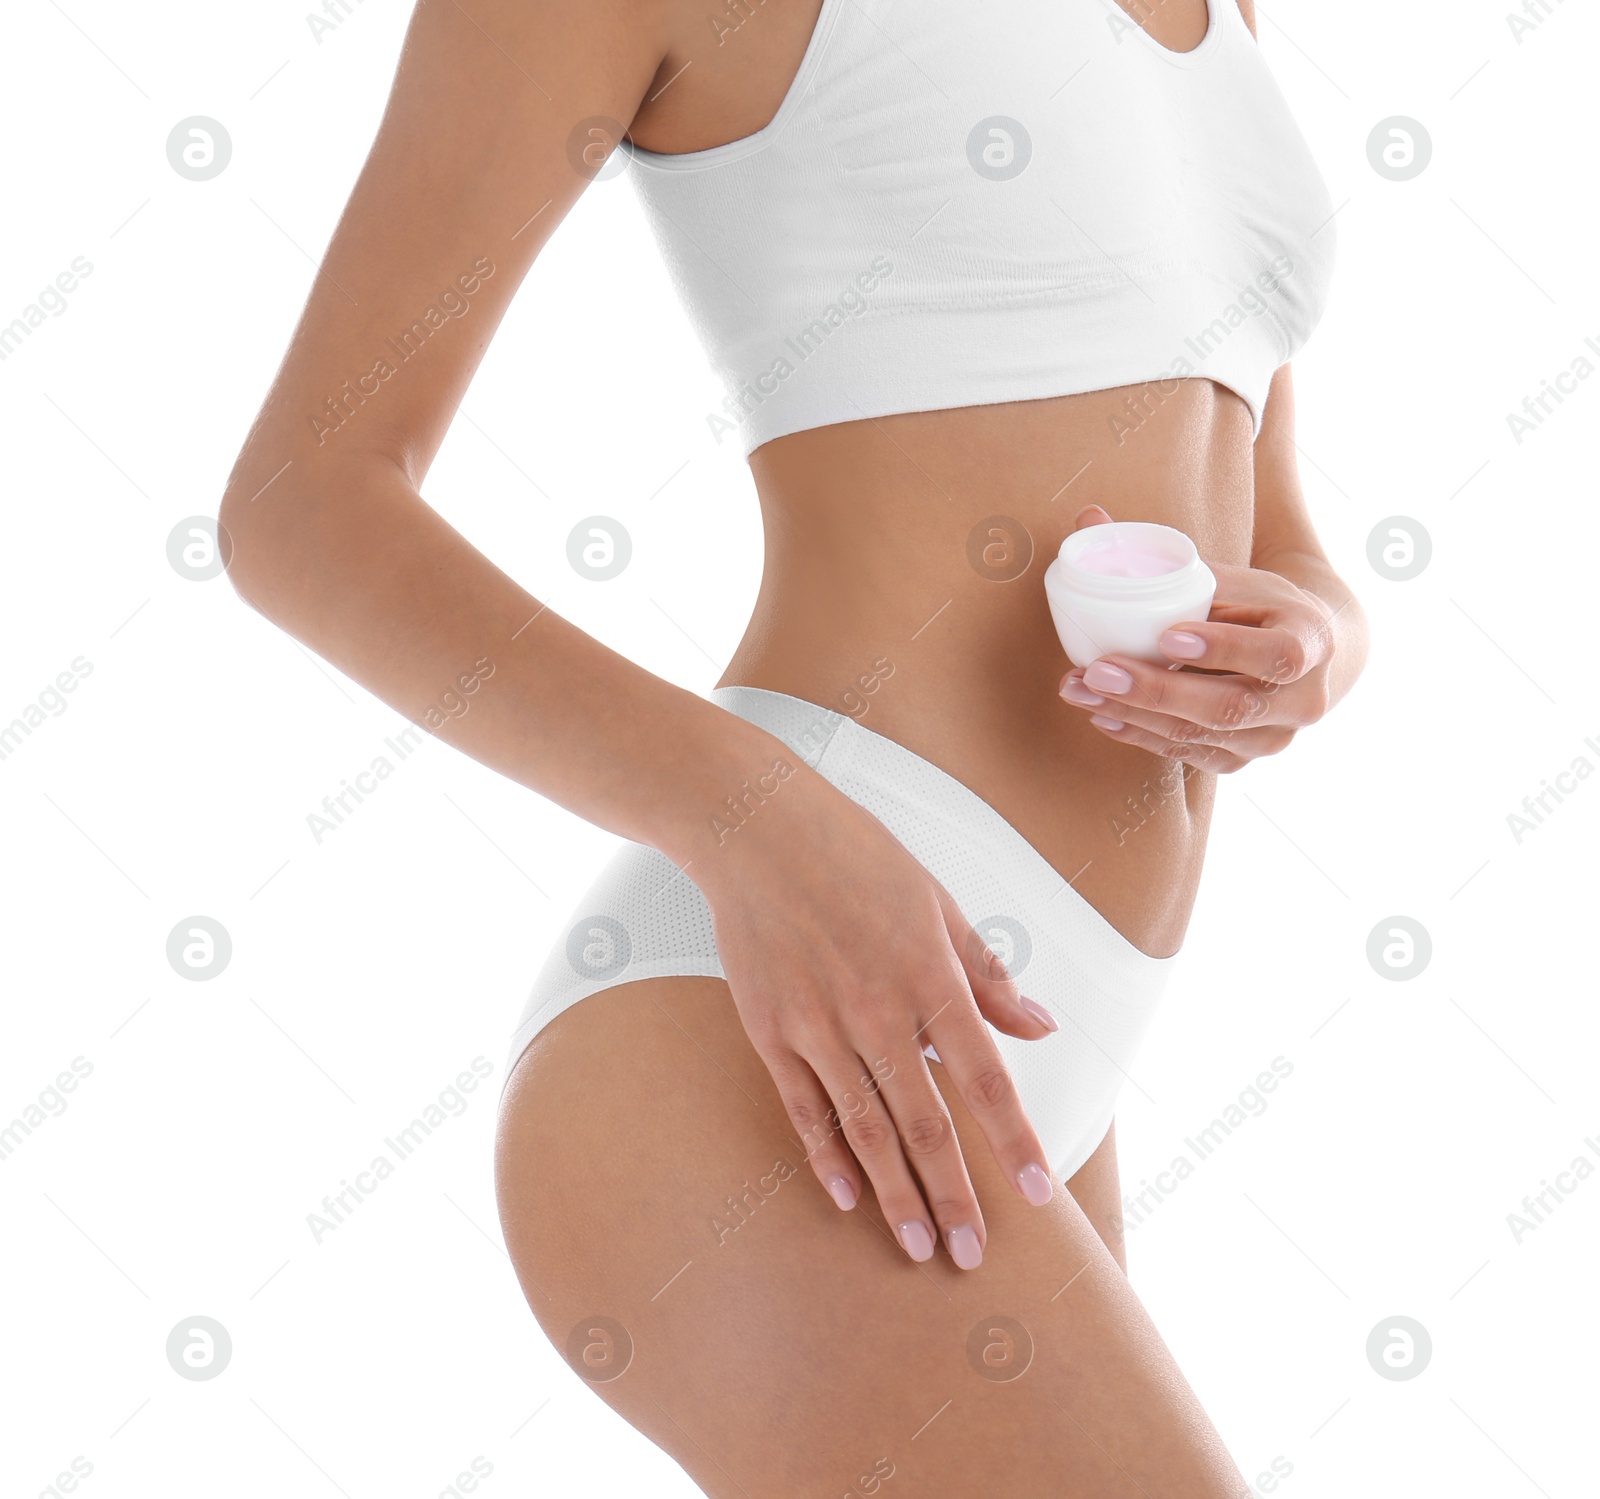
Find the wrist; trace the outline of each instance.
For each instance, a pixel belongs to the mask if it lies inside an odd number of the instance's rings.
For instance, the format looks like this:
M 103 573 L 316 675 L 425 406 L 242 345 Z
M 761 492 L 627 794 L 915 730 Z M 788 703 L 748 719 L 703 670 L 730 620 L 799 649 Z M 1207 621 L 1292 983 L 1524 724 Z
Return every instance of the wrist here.
M 1344 697 L 1364 669 L 1368 648 L 1367 621 L 1359 601 L 1338 578 L 1330 575 L 1330 581 L 1319 586 L 1315 583 L 1300 584 L 1324 612 L 1324 626 L 1330 645 L 1328 684 L 1328 705 L 1330 709 Z
M 658 805 L 645 840 L 689 874 L 702 888 L 723 878 L 734 878 L 732 854 L 743 846 L 739 840 L 749 822 L 796 780 L 813 776 L 801 756 L 776 735 L 710 703 L 703 725 L 680 740 L 673 782 L 675 791 Z
M 1364 669 L 1368 650 L 1368 630 L 1365 612 L 1352 591 L 1323 557 L 1298 551 L 1261 554 L 1252 559 L 1252 567 L 1277 574 L 1309 596 L 1324 615 L 1323 626 L 1330 647 L 1329 688 L 1329 708 L 1338 702 L 1349 690 Z

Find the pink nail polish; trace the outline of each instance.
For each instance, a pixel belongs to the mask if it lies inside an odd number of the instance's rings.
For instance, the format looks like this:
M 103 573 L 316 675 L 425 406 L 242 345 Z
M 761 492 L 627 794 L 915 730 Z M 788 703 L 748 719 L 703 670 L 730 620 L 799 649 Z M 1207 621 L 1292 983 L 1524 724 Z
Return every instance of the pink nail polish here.
M 1080 706 L 1094 707 L 1102 705 L 1105 701 L 1104 697 L 1091 691 L 1083 685 L 1080 678 L 1069 678 L 1061 689 L 1060 694 L 1065 700 Z
M 970 1270 L 977 1268 L 982 1263 L 982 1249 L 974 1229 L 969 1226 L 962 1226 L 949 1231 L 947 1238 L 948 1245 L 952 1258 L 959 1268 Z
M 1161 636 L 1160 643 L 1163 649 L 1169 655 L 1191 660 L 1201 658 L 1206 652 L 1206 643 L 1204 639 L 1190 632 L 1170 630 Z
M 898 1231 L 900 1241 L 905 1250 L 915 1261 L 924 1262 L 931 1258 L 934 1252 L 934 1242 L 926 1225 L 920 1221 L 914 1220 L 900 1224 Z
M 1123 721 L 1096 714 L 1090 716 L 1090 722 L 1098 727 L 1110 731 L 1120 730 L 1126 726 Z
M 840 1209 L 848 1211 L 853 1208 L 857 1199 L 856 1194 L 848 1180 L 840 1174 L 829 1179 L 827 1189 Z
M 1037 1163 L 1029 1163 L 1018 1175 L 1018 1184 L 1026 1200 L 1034 1206 L 1043 1206 L 1051 1200 L 1053 1193 L 1053 1186 L 1047 1173 Z
M 1083 679 L 1088 688 L 1115 694 L 1126 693 L 1133 685 L 1133 679 L 1128 672 L 1108 661 L 1098 660 L 1089 665 L 1084 672 Z
M 1046 1025 L 1050 1031 L 1055 1032 L 1059 1030 L 1059 1024 L 1051 1013 L 1042 1006 L 1023 995 L 1020 999 L 1021 1006 L 1031 1015 L 1042 1024 Z

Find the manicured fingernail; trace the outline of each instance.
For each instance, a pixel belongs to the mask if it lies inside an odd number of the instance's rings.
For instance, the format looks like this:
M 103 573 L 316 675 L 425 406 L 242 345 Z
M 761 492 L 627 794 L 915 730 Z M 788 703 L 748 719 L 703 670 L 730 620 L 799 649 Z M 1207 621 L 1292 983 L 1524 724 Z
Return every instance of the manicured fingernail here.
M 923 1053 L 933 1061 L 942 1063 L 942 1059 L 935 1048 L 931 1043 L 925 1043 L 922 1048 Z
M 959 1268 L 970 1270 L 977 1268 L 982 1263 L 982 1249 L 974 1229 L 969 1226 L 961 1226 L 949 1231 L 947 1241 L 952 1258 Z
M 829 1179 L 827 1189 L 841 1210 L 851 1210 L 857 1200 L 855 1191 L 847 1179 L 840 1174 Z
M 1090 722 L 1098 727 L 1110 731 L 1120 730 L 1125 726 L 1123 721 L 1096 714 L 1090 716 Z
M 926 1225 L 920 1221 L 914 1220 L 900 1225 L 898 1230 L 900 1241 L 906 1251 L 914 1261 L 924 1262 L 931 1258 L 934 1252 L 934 1242 Z
M 1051 1032 L 1059 1031 L 1059 1024 L 1047 1009 L 1028 998 L 1020 996 L 1020 1003 L 1026 1011 L 1042 1024 L 1046 1025 Z
M 1105 702 L 1104 697 L 1091 691 L 1083 685 L 1081 678 L 1069 677 L 1060 689 L 1060 697 L 1076 705 L 1090 707 L 1097 707 Z
M 1083 673 L 1084 684 L 1095 690 L 1115 694 L 1125 693 L 1133 686 L 1133 679 L 1128 672 L 1108 661 L 1096 660 Z
M 1034 1206 L 1043 1206 L 1049 1202 L 1053 1194 L 1053 1188 L 1050 1178 L 1040 1165 L 1031 1162 L 1018 1173 L 1018 1183 L 1026 1200 Z
M 1160 643 L 1163 650 L 1170 655 L 1186 659 L 1197 659 L 1205 654 L 1206 644 L 1204 639 L 1193 633 L 1175 630 L 1168 630 L 1161 636 Z

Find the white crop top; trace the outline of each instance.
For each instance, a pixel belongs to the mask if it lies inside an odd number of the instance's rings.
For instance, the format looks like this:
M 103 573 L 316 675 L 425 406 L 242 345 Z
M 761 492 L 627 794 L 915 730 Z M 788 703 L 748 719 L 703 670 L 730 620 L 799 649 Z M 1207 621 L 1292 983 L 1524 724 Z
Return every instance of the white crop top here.
M 669 156 L 631 147 L 632 176 L 683 304 L 728 392 L 723 410 L 707 417 L 719 443 L 737 433 L 745 452 L 786 433 L 865 417 L 1057 396 L 1188 375 L 1211 378 L 1246 400 L 1258 435 L 1271 376 L 1308 338 L 1325 304 L 1335 245 L 1332 204 L 1314 162 L 1234 0 L 1210 0 L 1206 37 L 1187 54 L 1165 49 L 1110 0 L 824 0 L 812 39 L 774 119 L 754 135 L 703 151 Z

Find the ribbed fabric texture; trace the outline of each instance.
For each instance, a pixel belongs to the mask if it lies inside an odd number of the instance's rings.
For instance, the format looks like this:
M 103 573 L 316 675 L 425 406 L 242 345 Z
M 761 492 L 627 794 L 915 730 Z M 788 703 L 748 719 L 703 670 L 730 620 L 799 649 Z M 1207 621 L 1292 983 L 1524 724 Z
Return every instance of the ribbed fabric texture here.
M 1323 311 L 1334 251 L 1333 207 L 1316 165 L 1233 0 L 1211 0 L 1207 37 L 1187 55 L 1164 50 L 1109 0 L 1018 0 L 999 8 L 954 0 L 825 0 L 809 49 L 773 122 L 745 140 L 680 156 L 634 150 L 631 173 L 684 306 L 728 392 L 724 410 L 707 416 L 719 442 L 737 436 L 746 452 L 782 434 L 862 417 L 1055 396 L 1197 374 L 1219 381 L 1247 401 L 1258 434 L 1272 373 L 1302 345 Z
M 1111 1121 L 1117 1095 L 1177 958 L 1152 958 L 1128 942 L 992 807 L 946 772 L 848 717 L 786 695 L 755 688 L 731 687 L 713 691 L 713 701 L 773 733 L 847 795 L 873 813 L 948 890 L 962 911 L 1009 966 L 1023 992 L 1052 1012 L 1062 1029 L 1041 1041 L 1020 1041 L 990 1028 L 1053 1167 L 1062 1178 L 1071 1176 L 1099 1144 Z M 582 899 L 538 975 L 510 1045 L 505 1078 L 539 1029 L 572 1004 L 619 983 L 672 975 L 723 976 L 707 904 L 696 886 L 656 850 L 626 842 Z

